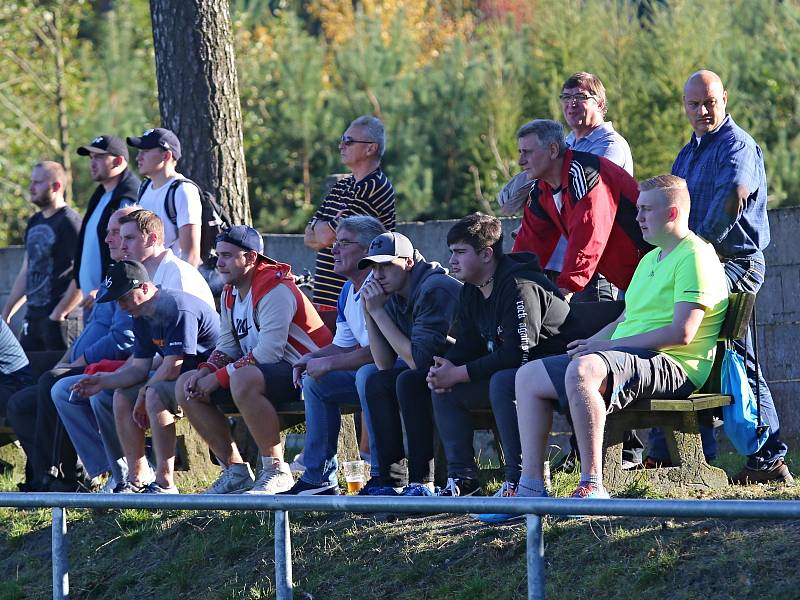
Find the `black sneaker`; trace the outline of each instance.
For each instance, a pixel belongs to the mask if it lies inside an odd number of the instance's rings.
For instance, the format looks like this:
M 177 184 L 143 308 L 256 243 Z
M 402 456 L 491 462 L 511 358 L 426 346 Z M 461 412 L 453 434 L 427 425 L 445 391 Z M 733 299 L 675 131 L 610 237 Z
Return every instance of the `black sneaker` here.
M 300 479 L 288 490 L 280 493 L 277 495 L 340 495 L 339 485 L 327 483 L 320 485 L 311 484 Z
M 477 479 L 469 478 L 448 478 L 447 485 L 441 491 L 439 495 L 445 497 L 474 496 L 483 496 L 483 491 L 481 485 Z
M 386 480 L 379 476 L 371 477 L 364 487 L 360 490 L 358 495 L 372 496 L 373 495 L 387 495 L 391 496 L 400 494 L 404 488 L 404 486 L 398 487 L 397 488 L 390 485 Z

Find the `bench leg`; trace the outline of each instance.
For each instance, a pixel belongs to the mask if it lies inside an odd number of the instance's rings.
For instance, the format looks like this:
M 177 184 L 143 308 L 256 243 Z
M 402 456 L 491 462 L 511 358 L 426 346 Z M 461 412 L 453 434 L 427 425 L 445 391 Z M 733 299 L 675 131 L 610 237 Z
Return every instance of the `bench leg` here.
M 623 436 L 626 430 L 625 423 L 618 420 L 608 419 L 605 426 L 603 448 L 603 482 L 606 489 L 612 492 L 621 491 L 633 481 L 633 472 L 622 470 L 622 463 Z
M 341 417 L 341 425 L 337 445 L 337 454 L 340 464 L 346 461 L 360 460 L 359 443 L 356 433 L 354 418 L 354 414 L 343 414 Z

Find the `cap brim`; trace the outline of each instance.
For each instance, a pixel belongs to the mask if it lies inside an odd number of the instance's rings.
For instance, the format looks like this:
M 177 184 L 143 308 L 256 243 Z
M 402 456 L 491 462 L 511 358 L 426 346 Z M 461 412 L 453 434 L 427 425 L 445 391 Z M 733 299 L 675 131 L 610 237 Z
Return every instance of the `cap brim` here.
M 373 256 L 369 256 L 364 258 L 359 261 L 358 266 L 359 270 L 362 270 L 371 266 L 375 264 L 385 264 L 402 257 L 399 257 L 391 255 L 375 255 Z
M 108 288 L 101 287 L 97 294 L 95 301 L 97 303 L 105 303 L 112 302 L 117 300 L 123 295 L 132 290 L 136 286 L 131 286 L 127 289 L 123 290 L 111 290 Z
M 140 149 L 149 149 L 159 147 L 157 144 L 152 144 L 143 143 L 143 138 L 141 137 L 131 136 L 126 138 L 126 141 L 129 146 Z
M 82 146 L 77 149 L 77 154 L 83 156 L 87 156 L 93 153 L 110 154 L 108 150 L 97 147 L 91 146 Z

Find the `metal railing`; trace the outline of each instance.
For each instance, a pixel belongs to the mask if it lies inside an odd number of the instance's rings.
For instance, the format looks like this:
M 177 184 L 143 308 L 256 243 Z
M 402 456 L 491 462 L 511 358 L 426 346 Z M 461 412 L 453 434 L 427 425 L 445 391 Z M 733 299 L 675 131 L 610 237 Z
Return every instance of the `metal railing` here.
M 500 513 L 525 515 L 527 522 L 527 551 L 528 599 L 545 599 L 544 543 L 542 523 L 542 515 L 662 517 L 738 519 L 800 519 L 800 501 L 726 500 L 639 500 L 635 499 L 579 500 L 559 498 L 512 498 L 478 497 L 435 498 L 421 497 L 190 495 L 148 495 L 0 493 L 0 506 L 20 508 L 52 508 L 52 549 L 53 599 L 63 600 L 69 596 L 66 508 L 217 510 L 237 511 L 242 510 L 275 511 L 274 545 L 275 549 L 276 593 L 278 600 L 293 598 L 291 548 L 289 511 L 351 512 L 368 513 L 380 512 L 419 513 Z

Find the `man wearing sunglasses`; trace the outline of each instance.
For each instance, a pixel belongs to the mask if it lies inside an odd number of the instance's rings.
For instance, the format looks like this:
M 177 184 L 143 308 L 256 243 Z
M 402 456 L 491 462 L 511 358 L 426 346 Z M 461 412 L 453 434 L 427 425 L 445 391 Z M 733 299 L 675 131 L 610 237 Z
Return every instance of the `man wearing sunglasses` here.
M 336 238 L 336 227 L 340 219 L 355 215 L 365 215 L 375 217 L 390 231 L 395 228 L 395 194 L 391 183 L 381 169 L 381 162 L 385 148 L 385 132 L 383 123 L 374 116 L 360 116 L 352 122 L 339 140 L 339 149 L 342 162 L 352 173 L 341 179 L 334 185 L 310 220 L 305 230 L 304 241 L 305 245 L 317 251 L 314 279 L 314 303 L 322 307 L 336 309 L 338 297 L 346 279 L 335 272 L 332 246 Z

